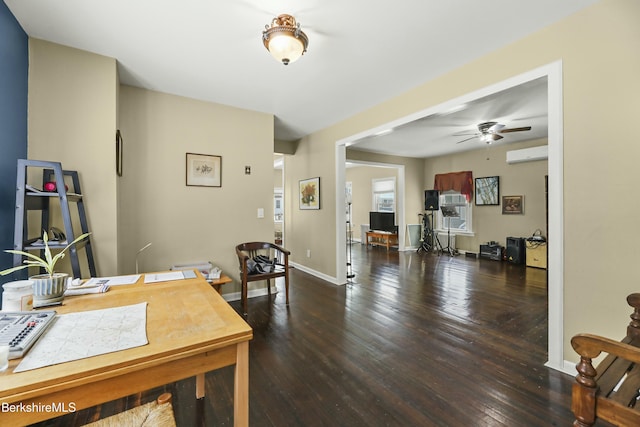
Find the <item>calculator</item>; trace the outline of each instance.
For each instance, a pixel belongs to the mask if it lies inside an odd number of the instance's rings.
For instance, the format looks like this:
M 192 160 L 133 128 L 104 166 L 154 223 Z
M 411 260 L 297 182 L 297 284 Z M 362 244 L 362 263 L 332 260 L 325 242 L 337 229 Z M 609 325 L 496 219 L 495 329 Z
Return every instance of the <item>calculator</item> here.
M 9 345 L 9 359 L 14 359 L 23 357 L 26 353 L 43 333 L 49 328 L 55 319 L 56 311 L 0 312 L 0 345 Z

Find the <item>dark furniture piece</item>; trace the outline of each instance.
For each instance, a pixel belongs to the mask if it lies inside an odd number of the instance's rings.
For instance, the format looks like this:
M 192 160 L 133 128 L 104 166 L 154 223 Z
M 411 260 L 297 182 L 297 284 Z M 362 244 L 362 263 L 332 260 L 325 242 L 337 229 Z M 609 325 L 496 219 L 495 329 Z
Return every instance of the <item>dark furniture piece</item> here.
M 516 264 L 525 264 L 525 239 L 520 237 L 506 237 L 506 253 L 507 261 Z
M 480 246 L 480 252 L 479 254 L 480 258 L 485 258 L 497 261 L 502 261 L 503 257 L 503 252 L 504 248 L 496 243 L 488 243 Z
M 590 334 L 578 334 L 572 338 L 571 343 L 576 352 L 580 355 L 580 360 L 576 367 L 578 374 L 572 390 L 572 410 L 576 418 L 573 425 L 577 427 L 592 426 L 598 418 L 619 426 L 636 426 L 640 425 L 640 394 L 640 292 L 627 296 L 627 303 L 634 308 L 627 330 L 627 336 L 620 342 Z M 592 360 L 603 352 L 608 354 L 595 369 L 592 364 Z
M 267 291 L 271 294 L 271 279 L 284 276 L 285 284 L 286 304 L 289 305 L 289 269 L 288 258 L 291 252 L 278 245 L 268 242 L 249 242 L 247 243 L 242 243 L 236 246 L 236 252 L 239 262 L 239 269 L 241 281 L 241 294 L 243 314 L 247 315 L 247 302 L 248 282 L 267 280 Z M 265 256 L 272 260 L 275 260 L 273 271 L 265 273 L 251 273 L 248 265 L 249 261 L 260 255 Z

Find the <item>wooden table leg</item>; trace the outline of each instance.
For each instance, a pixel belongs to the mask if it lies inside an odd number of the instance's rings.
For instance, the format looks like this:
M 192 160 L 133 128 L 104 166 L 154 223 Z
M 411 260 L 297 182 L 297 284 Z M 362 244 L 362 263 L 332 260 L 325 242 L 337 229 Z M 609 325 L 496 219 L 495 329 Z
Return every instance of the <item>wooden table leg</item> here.
M 206 374 L 203 373 L 196 375 L 196 399 L 200 399 L 204 397 L 205 395 L 205 375 Z
M 234 394 L 234 427 L 245 427 L 249 425 L 249 343 L 245 341 L 237 344 L 236 362 L 235 369 Z

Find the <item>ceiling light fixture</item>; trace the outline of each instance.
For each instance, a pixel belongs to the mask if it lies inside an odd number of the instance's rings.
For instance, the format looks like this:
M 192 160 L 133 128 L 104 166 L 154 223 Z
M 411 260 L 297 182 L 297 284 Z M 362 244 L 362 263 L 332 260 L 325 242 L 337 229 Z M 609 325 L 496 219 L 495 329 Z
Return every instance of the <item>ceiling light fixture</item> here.
M 489 133 L 483 133 L 481 137 L 482 140 L 488 144 L 503 138 L 501 136 L 492 132 L 487 132 Z
M 300 25 L 293 16 L 286 14 L 282 14 L 272 20 L 271 24 L 265 25 L 265 30 L 262 37 L 264 46 L 271 54 L 274 58 L 285 65 L 294 62 L 307 51 L 308 42 L 308 38 L 304 32 L 300 30 Z

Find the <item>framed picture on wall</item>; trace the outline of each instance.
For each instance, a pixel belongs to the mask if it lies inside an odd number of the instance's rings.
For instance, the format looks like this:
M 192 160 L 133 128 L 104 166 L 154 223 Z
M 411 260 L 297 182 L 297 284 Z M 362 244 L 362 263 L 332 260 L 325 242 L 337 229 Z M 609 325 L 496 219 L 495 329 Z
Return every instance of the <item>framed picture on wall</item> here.
M 502 214 L 524 214 L 524 196 L 520 195 L 515 196 L 502 196 Z
M 477 206 L 490 205 L 499 205 L 500 200 L 499 197 L 499 176 L 493 176 L 491 177 L 483 177 L 475 179 L 475 203 Z
M 186 186 L 221 187 L 221 156 L 200 154 L 190 153 L 186 153 Z
M 320 210 L 320 178 L 316 177 L 299 181 L 299 209 L 304 210 Z

